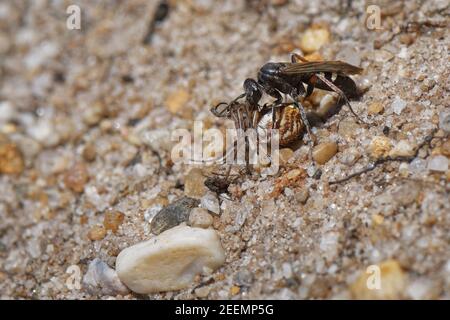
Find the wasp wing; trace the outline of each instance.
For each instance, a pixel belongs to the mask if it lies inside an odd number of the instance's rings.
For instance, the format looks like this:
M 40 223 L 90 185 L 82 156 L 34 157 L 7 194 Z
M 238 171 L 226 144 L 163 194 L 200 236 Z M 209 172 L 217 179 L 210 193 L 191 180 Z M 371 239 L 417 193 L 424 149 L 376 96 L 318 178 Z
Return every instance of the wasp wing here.
M 344 75 L 359 74 L 363 71 L 363 69 L 353 65 L 340 61 L 309 61 L 311 62 L 292 63 L 288 63 L 282 70 L 283 73 L 290 74 L 303 74 L 307 73 L 330 72 Z

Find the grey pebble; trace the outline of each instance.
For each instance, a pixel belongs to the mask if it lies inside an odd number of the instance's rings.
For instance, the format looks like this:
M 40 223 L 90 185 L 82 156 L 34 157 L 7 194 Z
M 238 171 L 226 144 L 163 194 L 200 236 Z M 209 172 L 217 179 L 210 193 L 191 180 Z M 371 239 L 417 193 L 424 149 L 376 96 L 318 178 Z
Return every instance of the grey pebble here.
M 180 223 L 188 221 L 190 212 L 191 210 L 199 205 L 200 201 L 189 197 L 183 197 L 162 209 L 155 215 L 151 222 L 151 232 L 155 234 L 159 234 L 166 230 L 167 230 L 180 224 Z

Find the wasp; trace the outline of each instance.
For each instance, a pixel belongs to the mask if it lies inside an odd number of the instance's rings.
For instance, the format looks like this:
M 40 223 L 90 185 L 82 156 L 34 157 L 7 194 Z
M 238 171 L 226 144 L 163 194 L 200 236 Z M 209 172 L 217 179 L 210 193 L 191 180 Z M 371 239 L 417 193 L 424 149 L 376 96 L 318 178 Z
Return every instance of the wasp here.
M 273 120 L 272 122 L 275 127 L 276 121 L 276 113 L 274 109 L 283 105 L 283 95 L 291 98 L 292 102 L 299 111 L 302 123 L 304 124 L 310 143 L 313 143 L 313 136 L 311 132 L 311 126 L 304 108 L 298 100 L 301 97 L 305 98 L 311 95 L 315 87 L 316 88 L 337 93 L 340 99 L 342 99 L 349 108 L 352 113 L 359 121 L 364 123 L 353 109 L 348 98 L 353 98 L 358 96 L 357 86 L 349 76 L 362 73 L 363 69 L 359 67 L 340 61 L 309 61 L 295 53 L 291 55 L 291 62 L 269 62 L 262 66 L 258 72 L 256 80 L 251 78 L 246 79 L 243 84 L 244 92 L 228 104 L 222 103 L 213 108 L 212 112 L 217 116 L 231 115 L 237 112 L 236 106 L 241 106 L 238 102 L 240 99 L 245 98 L 249 112 L 247 117 L 241 116 L 245 121 L 251 121 L 250 117 L 268 108 L 272 109 Z M 264 93 L 276 99 L 273 103 L 260 106 L 259 103 Z M 226 107 L 220 109 L 221 105 L 226 105 Z M 242 114 L 243 110 L 237 113 Z

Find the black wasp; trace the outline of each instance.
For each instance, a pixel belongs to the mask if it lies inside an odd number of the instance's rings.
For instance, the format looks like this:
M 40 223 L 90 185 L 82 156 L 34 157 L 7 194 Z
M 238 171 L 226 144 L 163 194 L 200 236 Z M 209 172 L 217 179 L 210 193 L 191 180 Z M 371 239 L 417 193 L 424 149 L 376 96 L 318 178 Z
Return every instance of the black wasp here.
M 291 58 L 291 62 L 269 62 L 262 66 L 259 71 L 257 76 L 257 80 L 249 78 L 244 81 L 244 93 L 240 95 L 230 103 L 222 103 L 218 105 L 211 110 L 216 116 L 222 116 L 226 113 L 232 113 L 237 101 L 245 97 L 251 113 L 257 110 L 269 108 L 273 109 L 283 105 L 283 99 L 282 94 L 289 96 L 293 101 L 292 103 L 299 109 L 302 121 L 305 125 L 310 142 L 313 141 L 309 122 L 305 111 L 303 107 L 298 101 L 299 97 L 309 97 L 315 88 L 336 92 L 339 96 L 346 104 L 357 119 L 363 122 L 354 111 L 349 102 L 348 98 L 356 97 L 358 91 L 355 83 L 348 75 L 360 74 L 364 69 L 341 61 L 309 61 L 297 54 L 292 54 Z M 277 99 L 272 103 L 261 107 L 258 102 L 262 99 L 263 92 Z M 224 109 L 219 110 L 219 106 L 226 105 Z M 271 112 L 275 117 L 275 112 Z M 274 124 L 276 119 L 272 119 Z

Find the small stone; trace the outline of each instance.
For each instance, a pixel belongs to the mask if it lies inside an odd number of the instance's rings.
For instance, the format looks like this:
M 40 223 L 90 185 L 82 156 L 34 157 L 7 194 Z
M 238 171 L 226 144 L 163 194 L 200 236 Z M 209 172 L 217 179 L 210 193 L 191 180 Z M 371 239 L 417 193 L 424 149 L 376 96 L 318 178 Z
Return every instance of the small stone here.
M 450 133 L 450 112 L 449 110 L 445 110 L 445 111 L 440 112 L 439 117 L 439 127 L 443 130 L 448 133 Z
M 327 44 L 330 40 L 330 33 L 327 27 L 321 25 L 312 26 L 306 31 L 301 38 L 299 46 L 303 53 L 308 54 L 319 50 L 323 45 Z
M 416 37 L 412 34 L 406 33 L 399 35 L 399 41 L 403 44 L 404 44 L 408 46 L 414 43 Z
M 156 215 L 164 208 L 164 206 L 160 204 L 156 204 L 146 209 L 144 213 L 144 220 L 147 222 L 151 222 Z
M 445 141 L 444 142 L 441 147 L 440 150 L 440 152 L 444 155 L 448 157 L 450 157 L 450 138 Z
M 409 169 L 412 173 L 421 174 L 425 172 L 426 172 L 427 165 L 427 161 L 423 159 L 419 158 L 415 158 L 409 165 Z
M 105 213 L 103 224 L 106 230 L 110 230 L 114 233 L 116 233 L 119 227 L 122 223 L 124 219 L 124 214 L 120 212 L 116 211 L 109 211 Z
M 359 66 L 361 62 L 361 58 L 360 54 L 354 46 L 346 46 L 337 54 L 336 59 L 353 65 L 355 66 Z
M 384 217 L 382 215 L 378 214 L 374 214 L 372 217 L 372 221 L 377 225 L 381 225 L 384 221 Z
M 245 269 L 244 269 L 240 271 L 234 276 L 234 281 L 237 285 L 242 286 L 250 287 L 254 279 L 253 275 L 249 270 Z
M 394 55 L 390 52 L 386 50 L 374 50 L 373 55 L 373 57 L 374 61 L 382 63 L 386 62 L 394 58 Z
M 198 207 L 199 201 L 195 199 L 187 197 L 183 197 L 173 203 L 164 208 L 156 214 L 156 215 L 151 221 L 151 232 L 155 234 L 159 234 L 164 231 L 176 226 L 183 222 L 188 221 L 190 212 L 193 208 Z
M 341 121 L 340 120 L 338 131 L 339 135 L 343 137 L 348 138 L 355 136 L 357 134 L 357 130 L 359 126 L 352 118 L 348 118 Z
M 190 98 L 190 94 L 186 89 L 182 88 L 181 88 L 176 91 L 170 94 L 167 98 L 165 102 L 166 108 L 173 114 L 175 114 L 181 110 L 189 100 Z
M 379 101 L 375 101 L 371 103 L 368 108 L 368 113 L 372 115 L 379 114 L 383 112 L 384 108 L 383 104 Z
M 17 108 L 15 108 L 13 104 L 9 101 L 1 101 L 0 104 L 0 124 L 8 123 L 10 121 L 14 119 L 17 115 Z
M 296 180 L 304 174 L 304 170 L 300 169 L 293 169 L 286 173 L 285 178 L 289 180 Z
M 8 140 L 6 137 L 0 136 L 0 174 L 20 174 L 24 169 L 24 162 L 22 153 L 16 145 Z
M 64 179 L 65 186 L 69 189 L 75 192 L 80 193 L 84 191 L 84 187 L 87 182 L 89 178 L 87 170 L 85 164 L 81 162 L 77 162 L 69 169 L 65 172 Z
M 93 126 L 97 124 L 103 119 L 106 114 L 106 106 L 102 101 L 98 101 L 93 104 L 85 108 L 83 113 L 82 116 L 84 122 L 89 126 Z
M 440 155 L 436 155 L 429 159 L 427 168 L 432 171 L 443 172 L 447 171 L 449 166 L 449 160 L 446 156 Z
M 334 142 L 325 142 L 316 146 L 313 151 L 313 159 L 319 164 L 324 164 L 330 160 L 337 152 L 338 151 L 338 147 L 336 143 Z
M 365 272 L 349 287 L 354 299 L 400 299 L 404 296 L 407 283 L 407 279 L 398 262 L 394 260 L 388 260 L 374 266 L 379 268 L 380 284 L 379 288 L 376 287 L 376 279 L 377 275 L 376 271 L 371 271 L 369 268 L 368 272 Z
M 374 159 L 379 159 L 379 158 L 387 156 L 392 147 L 392 144 L 390 139 L 386 137 L 382 136 L 377 136 L 372 139 L 372 140 L 370 144 L 368 149 L 369 149 L 370 156 Z
M 88 291 L 94 294 L 113 295 L 121 294 L 125 295 L 130 292 L 127 287 L 121 282 L 115 270 L 111 268 L 104 262 L 97 258 L 96 258 L 90 262 L 87 273 L 83 276 L 83 284 L 87 287 Z
M 407 103 L 402 99 L 398 97 L 396 97 L 392 103 L 391 105 L 392 111 L 398 115 L 400 115 L 402 112 L 406 107 Z
M 415 152 L 415 148 L 406 140 L 400 140 L 389 153 L 389 156 L 394 158 L 399 157 L 409 157 L 414 156 Z
M 96 225 L 91 228 L 88 233 L 88 238 L 93 241 L 95 241 L 102 240 L 106 235 L 106 229 L 103 227 L 105 226 Z
M 415 300 L 423 300 L 438 299 L 435 295 L 435 291 L 438 290 L 433 282 L 429 280 L 425 279 L 418 279 L 410 284 L 407 289 L 407 293 L 409 297 Z
M 193 227 L 206 228 L 210 227 L 211 226 L 213 222 L 213 218 L 208 212 L 208 211 L 202 208 L 194 208 L 193 210 L 192 208 L 189 218 L 189 225 Z
M 279 157 L 279 161 L 280 165 L 286 165 L 289 160 L 290 159 L 291 159 L 294 153 L 292 149 L 288 148 L 281 148 L 278 153 Z
M 348 166 L 352 166 L 353 165 L 360 159 L 361 155 L 361 154 L 357 148 L 351 147 L 344 150 L 344 151 L 340 153 L 339 160 L 342 164 L 344 164 Z
M 220 214 L 220 204 L 217 195 L 209 191 L 206 195 L 201 198 L 201 204 L 202 208 L 206 209 L 211 212 L 215 214 Z
M 201 170 L 202 169 L 196 168 L 192 168 L 189 172 L 185 177 L 185 181 L 184 190 L 186 196 L 194 198 L 199 199 L 205 195 L 207 191 L 207 189 L 204 183 L 206 179 Z
M 205 298 L 209 295 L 211 288 L 207 286 L 203 286 L 203 287 L 198 288 L 194 290 L 195 295 L 199 298 Z
M 413 183 L 406 183 L 396 188 L 392 193 L 394 201 L 398 203 L 398 204 L 402 206 L 406 206 L 411 204 L 415 202 L 419 196 L 420 192 L 419 186 L 417 184 Z
M 87 144 L 84 148 L 82 152 L 83 159 L 89 162 L 94 161 L 96 157 L 96 149 L 94 145 L 95 144 Z
M 232 286 L 230 289 L 230 295 L 233 296 L 239 294 L 240 290 L 240 287 L 236 286 Z
M 225 254 L 218 235 L 215 230 L 211 229 L 192 228 L 187 226 L 179 226 L 166 231 L 152 239 L 124 249 L 118 256 L 116 262 L 116 270 L 121 281 L 134 292 L 144 294 L 167 291 L 178 290 L 188 287 L 194 280 L 196 276 L 200 274 L 206 269 L 215 270 L 225 262 Z
M 305 204 L 309 197 L 309 190 L 306 188 L 301 188 L 295 195 L 295 200 L 302 204 Z

